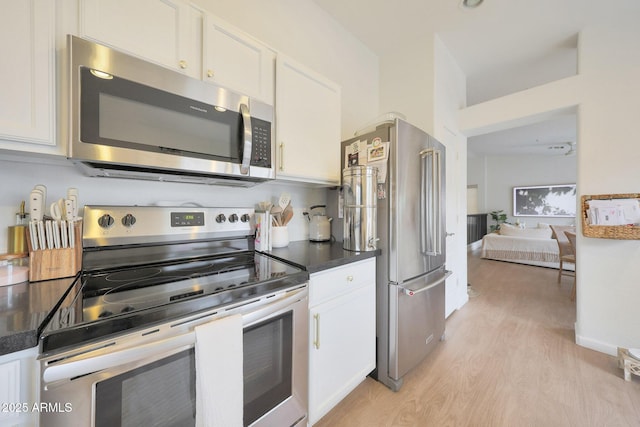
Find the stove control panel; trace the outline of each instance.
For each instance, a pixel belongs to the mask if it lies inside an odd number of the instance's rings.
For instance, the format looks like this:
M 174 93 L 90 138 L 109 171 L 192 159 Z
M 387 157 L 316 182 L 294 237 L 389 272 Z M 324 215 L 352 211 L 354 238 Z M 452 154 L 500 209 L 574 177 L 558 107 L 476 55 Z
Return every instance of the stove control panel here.
M 179 240 L 208 239 L 218 237 L 241 237 L 253 234 L 254 228 L 254 208 L 176 207 L 140 206 L 85 206 L 83 226 L 83 243 L 86 247 L 105 246 L 135 243 L 152 243 Z

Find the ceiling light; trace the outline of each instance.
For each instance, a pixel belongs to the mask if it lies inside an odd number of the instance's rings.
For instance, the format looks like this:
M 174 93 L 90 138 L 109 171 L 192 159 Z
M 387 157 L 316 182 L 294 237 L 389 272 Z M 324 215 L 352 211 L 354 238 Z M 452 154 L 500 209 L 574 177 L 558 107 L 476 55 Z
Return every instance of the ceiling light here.
M 90 72 L 95 76 L 102 79 L 105 79 L 110 80 L 108 79 L 113 79 L 113 77 L 111 74 L 101 71 L 93 69 L 91 69 Z
M 466 8 L 475 8 L 479 6 L 483 3 L 484 0 L 462 0 L 462 6 Z

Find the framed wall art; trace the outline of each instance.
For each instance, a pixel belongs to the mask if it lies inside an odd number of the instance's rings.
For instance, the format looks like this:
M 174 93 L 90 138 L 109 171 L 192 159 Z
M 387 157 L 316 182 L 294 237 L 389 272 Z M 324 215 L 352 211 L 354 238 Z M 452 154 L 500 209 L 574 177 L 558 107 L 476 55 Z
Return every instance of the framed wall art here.
M 514 187 L 513 192 L 513 216 L 557 217 L 575 217 L 577 204 L 576 197 L 576 184 L 564 184 L 562 185 L 532 186 L 526 187 Z

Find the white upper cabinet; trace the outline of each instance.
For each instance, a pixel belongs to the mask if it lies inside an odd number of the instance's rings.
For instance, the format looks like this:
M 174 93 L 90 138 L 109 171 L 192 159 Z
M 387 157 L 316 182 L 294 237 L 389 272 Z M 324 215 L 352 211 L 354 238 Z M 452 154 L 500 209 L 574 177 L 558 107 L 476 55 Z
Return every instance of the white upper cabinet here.
M 274 82 L 275 52 L 257 40 L 208 13 L 204 15 L 203 36 L 203 76 L 204 80 L 229 88 L 241 93 L 273 105 L 274 95 Z
M 195 78 L 201 78 L 201 49 L 202 13 L 190 4 L 179 0 L 84 0 L 79 2 L 79 36 L 90 39 L 176 70 Z
M 277 179 L 291 180 L 326 185 L 338 185 L 340 181 L 340 173 L 341 97 L 341 90 L 339 86 L 315 72 L 278 53 L 276 65 L 276 103 Z
M 3 1 L 0 16 L 0 50 L 2 54 L 0 67 L 0 148 L 17 149 L 28 151 L 44 151 L 55 149 L 54 103 L 55 97 L 55 45 L 54 23 L 55 15 L 54 2 L 46 1 Z M 31 143 L 16 145 L 15 141 Z

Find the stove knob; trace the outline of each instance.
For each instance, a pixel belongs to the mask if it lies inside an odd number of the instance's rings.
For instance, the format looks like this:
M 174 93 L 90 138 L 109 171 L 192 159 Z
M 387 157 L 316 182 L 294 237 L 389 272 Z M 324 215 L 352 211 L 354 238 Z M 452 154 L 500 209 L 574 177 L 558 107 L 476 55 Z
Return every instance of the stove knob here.
M 238 217 L 237 214 L 233 214 L 229 216 L 229 222 L 234 223 L 238 221 Z
M 124 227 L 129 227 L 133 226 L 136 222 L 136 217 L 131 214 L 126 214 L 122 219 L 121 221 Z
M 105 214 L 98 218 L 98 225 L 103 228 L 105 229 L 111 227 L 114 223 L 115 222 L 113 217 L 109 214 Z
M 217 215 L 215 220 L 216 220 L 217 223 L 222 223 L 226 221 L 226 218 L 224 214 L 220 214 L 218 215 Z
M 243 214 L 241 217 L 241 221 L 245 223 L 250 221 L 250 215 L 248 214 Z

